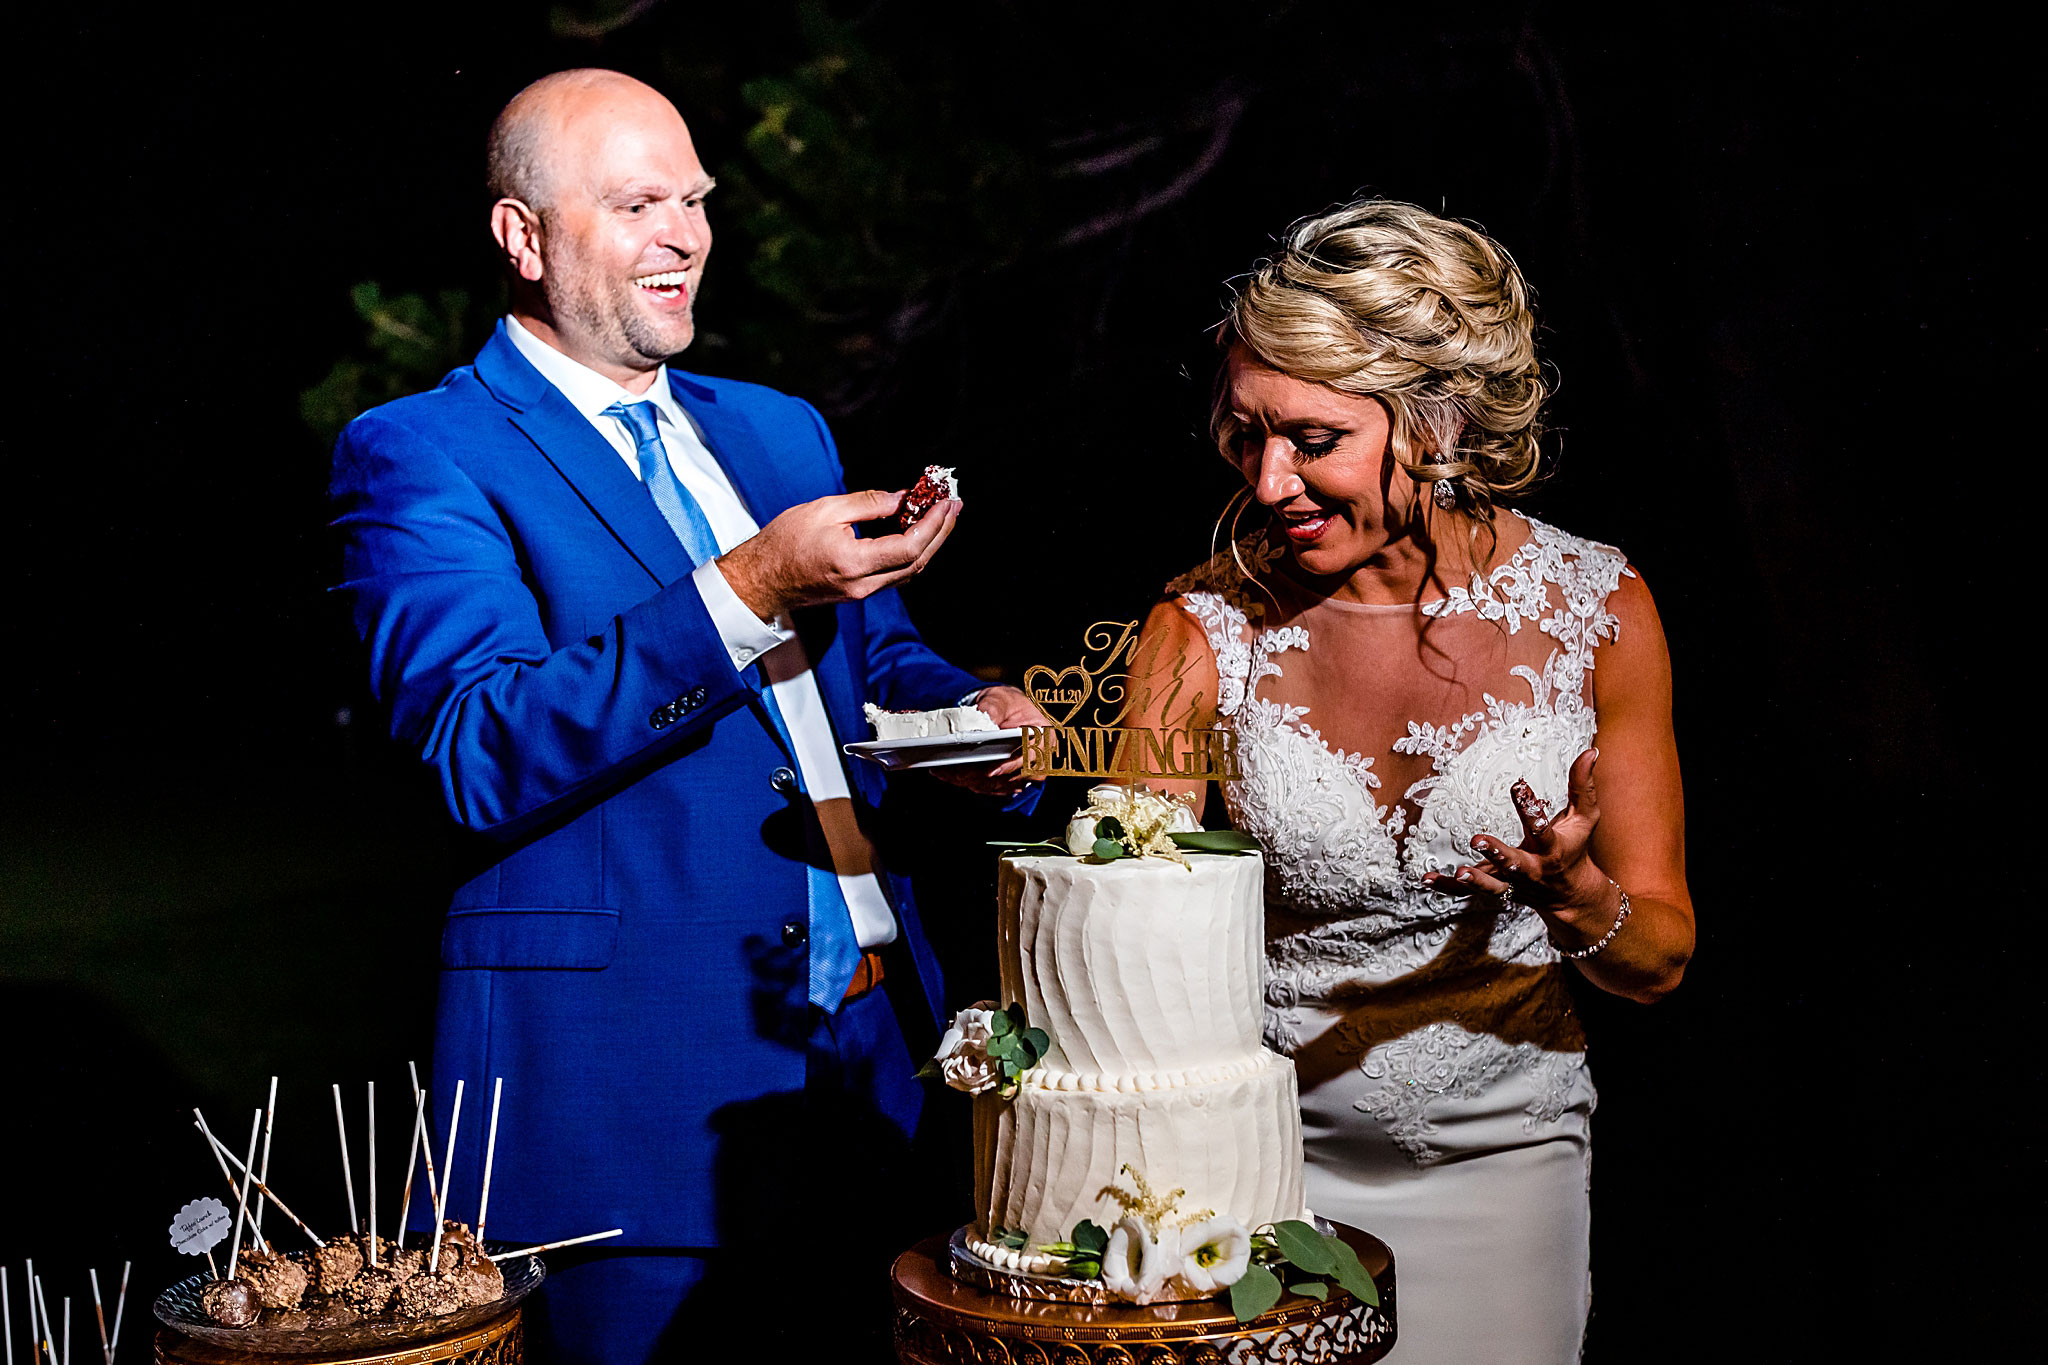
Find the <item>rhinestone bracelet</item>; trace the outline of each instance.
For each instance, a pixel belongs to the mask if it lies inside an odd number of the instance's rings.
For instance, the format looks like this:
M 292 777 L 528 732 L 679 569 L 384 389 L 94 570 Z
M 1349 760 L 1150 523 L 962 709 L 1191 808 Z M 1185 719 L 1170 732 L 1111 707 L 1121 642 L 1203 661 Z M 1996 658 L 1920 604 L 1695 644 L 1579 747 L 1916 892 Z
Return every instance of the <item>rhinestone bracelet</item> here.
M 1612 925 L 1598 941 L 1582 949 L 1556 948 L 1564 957 L 1581 960 L 1594 956 L 1607 947 L 1619 932 L 1631 913 L 1631 904 L 1628 892 L 1610 879 L 1610 883 L 1620 894 L 1620 904 L 1618 914 Z

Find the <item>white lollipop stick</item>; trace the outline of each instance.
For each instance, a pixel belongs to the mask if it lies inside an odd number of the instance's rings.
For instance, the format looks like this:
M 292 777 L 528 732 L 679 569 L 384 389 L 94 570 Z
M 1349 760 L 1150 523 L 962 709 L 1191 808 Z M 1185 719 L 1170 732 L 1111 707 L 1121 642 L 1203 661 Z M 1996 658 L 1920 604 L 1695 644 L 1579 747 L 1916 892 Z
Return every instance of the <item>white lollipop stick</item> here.
M 251 1177 L 252 1185 L 267 1196 L 316 1246 L 325 1246 L 326 1242 L 310 1229 L 262 1179 Z M 232 1152 L 225 1148 L 206 1126 L 202 1114 L 194 1124 L 213 1146 L 214 1150 L 228 1161 L 237 1161 Z M 195 1115 L 199 1115 L 199 1111 L 195 1109 Z
M 41 1349 L 39 1353 L 47 1355 L 53 1365 L 57 1365 L 46 1299 L 40 1277 L 36 1277 L 33 1286 L 38 1313 L 41 1323 L 38 1336 Z
M 340 1086 L 337 1082 L 333 1087 L 337 1126 L 350 1218 L 350 1230 L 352 1234 L 360 1230 L 353 1188 L 348 1147 L 346 1139 Z
M 258 1172 L 260 1179 L 267 1180 L 272 1146 L 274 1112 L 279 1077 L 271 1076 L 264 1120 L 262 1159 Z M 263 1240 L 262 1227 L 266 1201 L 265 1197 L 259 1194 L 254 1217 L 254 1226 L 259 1243 Z M 265 1243 L 266 1254 L 269 1249 Z
M 97 1281 L 96 1268 L 88 1268 L 93 1296 L 93 1301 L 98 1332 L 102 1347 L 103 1359 L 109 1356 L 110 1352 L 105 1314 Z
M 128 1282 L 132 1262 L 124 1261 L 123 1275 L 117 1297 L 117 1306 L 113 1330 L 108 1349 L 108 1365 L 113 1365 L 114 1354 L 117 1350 Z
M 372 1267 L 378 1266 L 377 1251 L 377 1224 L 376 1217 L 377 1203 L 375 1098 L 374 1081 L 368 1081 L 367 1086 L 368 1140 L 368 1264 Z
M 241 1187 L 236 1219 L 229 1260 L 230 1278 L 236 1278 L 239 1268 L 239 1253 L 245 1216 L 248 1212 L 247 1199 L 249 1185 L 245 1182 Z M 262 1110 L 258 1108 L 252 1112 L 252 1123 L 247 1156 L 242 1164 L 245 1174 L 257 1158 L 262 1116 Z
M 231 1200 L 241 1199 L 242 1195 L 241 1188 L 228 1168 L 227 1158 L 231 1153 L 223 1155 L 224 1149 L 203 1126 L 203 1119 L 200 1128 L 208 1139 L 220 1169 L 229 1186 Z M 272 1250 L 259 1231 L 256 1235 L 258 1243 L 267 1255 Z M 209 1249 L 209 1263 L 212 1263 Z
M 615 1229 L 607 1231 L 556 1241 L 488 1256 L 493 1263 L 546 1251 L 623 1235 L 623 1229 Z
M 474 1235 L 479 1248 L 483 1247 L 484 1229 L 489 1197 L 503 1077 L 495 1078 L 493 1099 L 478 1217 Z
M 0 1341 L 4 1341 L 5 1353 L 5 1365 L 13 1365 L 11 1302 L 7 1273 L 4 1267 L 0 1267 Z
M 428 1184 L 429 1202 L 439 1207 L 439 1199 L 435 1165 L 432 1158 L 432 1145 L 429 1126 L 422 1115 L 421 1124 L 421 1132 L 426 1135 L 424 1142 L 424 1155 Z M 409 1061 L 408 1066 L 416 1096 L 424 1097 L 426 1092 L 418 1083 L 415 1063 Z
M 62 1349 L 61 1360 L 67 1365 L 69 1361 L 69 1347 L 71 1316 L 71 1301 L 70 1296 L 63 1296 L 62 1301 Z
M 435 1213 L 435 1234 L 429 1268 L 431 1273 L 438 1273 L 438 1254 L 440 1250 L 448 1190 L 451 1182 L 453 1153 L 460 1116 L 464 1081 L 459 1078 L 455 1091 L 445 1159 L 442 1169 L 442 1178 Z
M 398 1249 L 403 1250 L 409 1215 L 409 1206 L 414 1176 L 418 1161 L 420 1146 L 420 1135 L 423 1122 L 424 1093 L 415 1090 L 416 1113 L 411 1136 L 406 1178 L 404 1184 L 396 1244 Z

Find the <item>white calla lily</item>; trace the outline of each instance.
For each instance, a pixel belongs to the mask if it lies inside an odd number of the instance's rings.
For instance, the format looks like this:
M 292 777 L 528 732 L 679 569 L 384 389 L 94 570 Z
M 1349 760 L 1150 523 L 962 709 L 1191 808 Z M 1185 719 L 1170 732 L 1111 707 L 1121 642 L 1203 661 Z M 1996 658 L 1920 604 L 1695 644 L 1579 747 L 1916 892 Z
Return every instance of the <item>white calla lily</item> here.
M 1102 1263 L 1102 1278 L 1105 1289 L 1116 1299 L 1141 1305 L 1149 1304 L 1164 1294 L 1173 1278 L 1182 1271 L 1179 1230 L 1169 1227 L 1155 1231 L 1137 1216 L 1126 1216 L 1112 1229 Z
M 1209 1293 L 1227 1289 L 1238 1281 L 1248 1268 L 1251 1250 L 1251 1236 L 1248 1228 L 1234 1216 L 1222 1215 L 1184 1229 L 1181 1234 L 1181 1279 L 1195 1293 Z

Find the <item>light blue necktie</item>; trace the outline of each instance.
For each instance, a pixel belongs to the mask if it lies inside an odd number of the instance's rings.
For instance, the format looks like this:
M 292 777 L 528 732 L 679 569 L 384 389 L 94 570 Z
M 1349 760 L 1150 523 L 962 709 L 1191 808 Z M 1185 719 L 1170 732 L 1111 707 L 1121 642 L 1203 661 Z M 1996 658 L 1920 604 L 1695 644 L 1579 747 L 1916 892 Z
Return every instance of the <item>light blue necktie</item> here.
M 619 419 L 634 436 L 642 481 L 656 506 L 697 567 L 720 554 L 717 542 L 702 508 L 676 477 L 659 434 L 655 403 L 620 403 L 608 407 L 601 415 Z M 844 893 L 833 870 L 807 863 L 809 968 L 809 1002 L 831 1012 L 839 1007 L 862 958 Z M 757 694 L 786 748 L 794 756 L 795 748 L 771 689 L 763 684 Z

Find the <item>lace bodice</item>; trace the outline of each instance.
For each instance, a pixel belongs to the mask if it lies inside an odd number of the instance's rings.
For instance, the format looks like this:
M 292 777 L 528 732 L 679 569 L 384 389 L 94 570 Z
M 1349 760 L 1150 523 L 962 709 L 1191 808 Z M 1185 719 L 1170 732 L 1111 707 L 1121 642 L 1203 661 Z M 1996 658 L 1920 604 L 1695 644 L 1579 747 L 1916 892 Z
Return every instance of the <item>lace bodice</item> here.
M 1518 528 L 1526 537 L 1493 568 L 1431 602 L 1389 607 L 1274 596 L 1279 547 L 1256 536 L 1168 586 L 1201 627 L 1217 662 L 1219 723 L 1235 731 L 1243 776 L 1223 789 L 1234 824 L 1262 841 L 1268 867 L 1268 1042 L 1293 1051 L 1292 1010 L 1305 1003 L 1346 1015 L 1340 1031 L 1370 1078 L 1386 1081 L 1366 1107 L 1417 1160 L 1429 1160 L 1427 1106 L 1434 1094 L 1473 1094 L 1510 1069 L 1536 1070 L 1544 1098 L 1531 1108 L 1531 1122 L 1560 1115 L 1584 1051 L 1557 955 L 1533 910 L 1502 914 L 1428 890 L 1422 877 L 1476 861 L 1469 840 L 1483 831 L 1514 845 L 1522 836 L 1508 790 L 1521 777 L 1554 809 L 1564 806 L 1570 763 L 1592 743 L 1597 721 L 1589 687 L 1597 647 L 1619 629 L 1606 601 L 1628 569 L 1620 553 L 1519 516 L 1503 526 L 1503 547 Z

